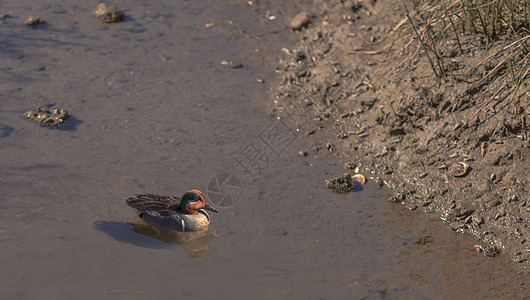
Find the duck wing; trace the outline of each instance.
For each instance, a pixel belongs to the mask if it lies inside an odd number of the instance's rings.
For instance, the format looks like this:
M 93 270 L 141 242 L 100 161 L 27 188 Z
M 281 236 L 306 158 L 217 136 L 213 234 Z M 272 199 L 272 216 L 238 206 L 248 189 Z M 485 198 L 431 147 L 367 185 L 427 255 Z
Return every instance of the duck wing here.
M 191 228 L 187 228 L 185 222 L 179 213 L 175 213 L 169 214 L 165 214 L 154 211 L 148 210 L 140 213 L 139 216 L 142 220 L 151 225 L 157 228 L 165 230 L 178 231 L 184 232 L 185 231 L 191 230 Z
M 126 203 L 131 207 L 141 212 L 151 211 L 159 214 L 163 216 L 168 216 L 172 214 L 170 213 L 176 209 L 172 206 L 179 205 L 180 201 L 180 197 L 167 196 L 148 194 L 136 194 L 135 197 L 130 197 L 126 199 Z

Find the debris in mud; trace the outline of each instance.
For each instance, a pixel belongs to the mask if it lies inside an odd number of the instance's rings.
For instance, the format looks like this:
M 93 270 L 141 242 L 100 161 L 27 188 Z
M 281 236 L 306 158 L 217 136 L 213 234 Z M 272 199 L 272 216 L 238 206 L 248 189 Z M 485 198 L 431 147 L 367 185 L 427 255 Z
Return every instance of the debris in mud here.
M 486 256 L 490 257 L 494 257 L 500 254 L 500 250 L 495 246 L 493 246 L 485 248 L 480 245 L 475 245 L 474 247 L 477 252 L 482 253 Z
M 241 68 L 242 66 L 242 64 L 241 63 L 237 61 L 227 60 L 223 60 L 221 61 L 221 65 L 222 65 L 229 68 Z
M 299 13 L 290 21 L 289 27 L 290 29 L 299 31 L 303 28 L 308 26 L 312 21 L 312 15 L 307 12 L 303 11 Z
M 298 155 L 301 157 L 306 157 L 308 156 L 308 152 L 303 150 L 302 150 L 298 152 Z
M 38 25 L 46 23 L 39 17 L 37 16 L 29 16 L 24 19 L 24 24 L 25 24 L 32 28 L 36 27 Z
M 433 242 L 434 240 L 434 238 L 432 236 L 428 235 L 426 236 L 418 237 L 414 244 L 421 245 L 426 245 Z
M 449 167 L 448 171 L 455 177 L 462 177 L 466 175 L 469 171 L 469 165 L 463 162 L 455 162 Z
M 54 107 L 49 109 L 42 107 L 40 107 L 36 110 L 24 112 L 24 116 L 35 122 L 39 123 L 43 125 L 54 126 L 58 126 L 64 124 L 64 122 L 69 116 L 67 110 L 61 109 Z
M 346 169 L 353 170 L 357 168 L 357 164 L 353 162 L 347 162 L 344 164 L 344 168 Z
M 404 191 L 396 192 L 389 200 L 390 202 L 397 203 L 401 203 L 408 199 L 408 198 L 416 192 L 415 190 L 402 190 Z
M 346 175 L 329 180 L 325 180 L 326 186 L 327 188 L 334 192 L 339 193 L 345 193 L 349 192 L 354 189 L 355 189 L 356 185 L 356 181 L 354 181 L 352 177 L 348 174 L 346 174 Z
M 122 22 L 124 19 L 125 14 L 116 7 L 116 6 L 106 3 L 101 3 L 96 6 L 92 13 L 102 22 L 107 23 L 111 23 Z

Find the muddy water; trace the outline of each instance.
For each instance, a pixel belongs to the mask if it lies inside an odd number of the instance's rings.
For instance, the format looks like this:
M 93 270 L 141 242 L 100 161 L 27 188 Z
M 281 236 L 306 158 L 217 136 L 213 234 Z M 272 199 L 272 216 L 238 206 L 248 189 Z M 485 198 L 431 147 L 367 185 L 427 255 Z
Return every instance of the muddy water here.
M 0 229 L 0 299 L 97 298 L 149 299 L 165 297 L 219 298 L 277 297 L 434 298 L 458 295 L 500 296 L 506 289 L 488 290 L 489 282 L 465 274 L 467 258 L 474 257 L 477 264 L 502 263 L 500 259 L 488 261 L 469 250 L 473 242 L 468 239 L 450 248 L 464 255 L 457 263 L 442 249 L 428 245 L 447 244 L 455 236 L 445 236 L 446 231 L 425 231 L 428 222 L 409 224 L 397 209 L 387 204 L 375 186 L 370 185 L 340 198 L 327 192 L 321 182 L 344 171 L 327 157 L 298 157 L 298 151 L 309 146 L 279 120 L 271 119 L 260 104 L 267 100 L 267 85 L 273 77 L 270 54 L 289 44 L 290 34 L 284 30 L 285 18 L 280 12 L 276 20 L 262 11 L 224 1 L 142 1 L 133 5 L 125 1 L 114 3 L 128 15 L 124 23 L 108 26 L 97 23 L 90 13 L 96 3 L 5 1 L 1 12 L 12 15 L 2 22 L 1 66 L 0 137 Z M 158 235 L 159 239 L 135 232 L 129 223 L 135 215 L 122 199 L 136 193 L 181 194 L 189 188 L 201 188 L 222 211 L 212 216 L 210 232 L 203 237 Z M 69 110 L 73 118 L 61 129 L 44 128 L 21 117 L 23 112 L 49 103 Z M 38 15 L 47 23 L 32 29 L 21 23 L 26 15 Z M 222 59 L 240 60 L 244 67 L 235 70 L 220 65 Z M 499 267 L 497 274 L 508 274 L 517 285 L 521 279 Z M 469 286 L 454 283 L 466 280 L 477 287 L 471 295 Z M 417 240 L 428 235 L 426 244 Z M 206 23 L 216 23 L 209 29 Z

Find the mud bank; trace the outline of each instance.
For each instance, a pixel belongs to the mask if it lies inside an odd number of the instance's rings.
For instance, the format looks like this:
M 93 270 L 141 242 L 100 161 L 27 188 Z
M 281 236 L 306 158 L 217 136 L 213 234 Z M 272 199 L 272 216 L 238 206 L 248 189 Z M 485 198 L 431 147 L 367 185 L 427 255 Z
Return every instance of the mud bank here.
M 312 24 L 298 32 L 299 44 L 295 49 L 285 49 L 277 70 L 281 77 L 275 100 L 273 112 L 310 139 L 312 148 L 305 151 L 333 153 L 345 164 L 345 172 L 353 173 L 355 169 L 391 190 L 393 195 L 390 200 L 410 210 L 423 211 L 443 221 L 454 231 L 472 234 L 479 239 L 475 250 L 489 256 L 504 252 L 514 262 L 526 267 L 530 266 L 530 204 L 529 191 L 530 143 L 528 139 L 530 94 L 528 80 L 528 52 L 516 51 L 528 46 L 529 30 L 524 26 L 513 31 L 506 30 L 492 38 L 475 33 L 461 32 L 451 38 L 449 33 L 435 41 L 429 32 L 436 22 L 445 21 L 448 29 L 453 19 L 428 19 L 425 15 L 433 5 L 424 7 L 405 1 L 316 1 L 309 10 L 313 16 Z M 455 163 L 468 168 L 459 174 L 454 169 Z M 421 32 L 419 19 L 428 24 L 426 31 Z

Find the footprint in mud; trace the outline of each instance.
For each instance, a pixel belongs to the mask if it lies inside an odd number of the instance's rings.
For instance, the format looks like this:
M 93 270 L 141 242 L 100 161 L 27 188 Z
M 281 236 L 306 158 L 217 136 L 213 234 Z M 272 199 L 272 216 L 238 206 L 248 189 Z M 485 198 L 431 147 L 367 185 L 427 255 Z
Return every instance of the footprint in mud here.
M 0 124 L 0 138 L 5 138 L 9 136 L 14 129 L 12 127 L 5 125 L 1 123 Z

